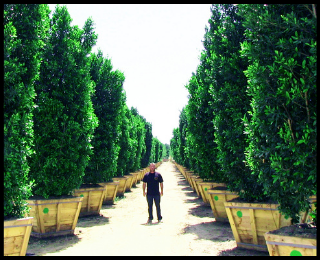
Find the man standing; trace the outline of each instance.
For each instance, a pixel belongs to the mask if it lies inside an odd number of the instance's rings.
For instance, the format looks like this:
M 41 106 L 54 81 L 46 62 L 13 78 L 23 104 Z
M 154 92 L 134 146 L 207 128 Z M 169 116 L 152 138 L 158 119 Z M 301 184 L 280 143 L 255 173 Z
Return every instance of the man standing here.
M 153 219 L 153 201 L 155 202 L 156 208 L 157 213 L 158 223 L 161 222 L 162 216 L 161 217 L 160 200 L 160 195 L 163 196 L 163 179 L 160 173 L 156 172 L 155 171 L 155 164 L 151 162 L 150 167 L 150 172 L 149 172 L 144 175 L 143 182 L 143 196 L 147 195 L 148 209 L 149 216 L 148 221 L 148 223 L 151 223 Z M 159 185 L 160 183 L 161 193 L 159 191 Z M 147 193 L 146 195 L 145 189 L 147 186 Z

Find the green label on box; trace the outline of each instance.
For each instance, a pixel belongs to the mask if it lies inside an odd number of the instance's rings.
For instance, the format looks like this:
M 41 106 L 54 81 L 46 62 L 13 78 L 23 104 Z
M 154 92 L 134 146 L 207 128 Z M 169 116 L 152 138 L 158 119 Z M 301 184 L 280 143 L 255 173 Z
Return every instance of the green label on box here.
M 82 195 L 81 193 L 80 197 L 84 197 L 83 193 Z
M 207 190 L 206 186 L 204 190 L 207 191 Z
M 50 211 L 49 210 L 48 208 L 44 208 L 43 211 L 44 214 L 46 214 Z
M 218 196 L 214 196 L 214 198 L 217 202 L 219 198 L 218 197 Z
M 237 211 L 237 216 L 240 218 L 242 218 L 242 212 L 241 211 Z
M 302 256 L 301 252 L 297 251 L 298 250 L 293 250 L 292 252 L 291 250 L 290 256 Z

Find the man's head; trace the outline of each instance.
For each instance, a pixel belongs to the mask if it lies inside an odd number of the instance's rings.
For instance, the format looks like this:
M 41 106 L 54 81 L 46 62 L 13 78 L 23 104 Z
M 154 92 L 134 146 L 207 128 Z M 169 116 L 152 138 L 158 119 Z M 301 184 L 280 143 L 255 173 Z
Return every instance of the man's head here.
M 150 172 L 153 172 L 151 173 L 155 172 L 155 164 L 154 163 L 150 163 L 149 169 L 150 167 Z

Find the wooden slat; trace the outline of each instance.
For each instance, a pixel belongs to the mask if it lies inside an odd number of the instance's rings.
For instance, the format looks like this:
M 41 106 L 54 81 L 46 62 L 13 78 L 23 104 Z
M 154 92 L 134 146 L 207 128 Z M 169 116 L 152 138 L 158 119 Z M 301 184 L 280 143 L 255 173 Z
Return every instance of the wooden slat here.
M 72 225 L 72 230 L 74 230 L 76 226 L 80 212 L 82 204 L 82 200 L 81 202 L 78 202 L 78 206 L 75 216 L 74 221 Z M 80 199 L 83 200 L 83 198 Z
M 88 192 L 87 203 L 87 212 L 91 211 L 90 210 L 91 195 L 91 191 Z
M 58 203 L 57 205 L 57 209 L 56 222 L 56 230 L 57 232 L 60 231 L 60 221 L 61 209 L 60 205 L 62 204 Z
M 97 208 L 101 209 L 103 200 L 104 200 L 105 195 L 106 191 L 107 190 L 104 190 L 101 195 L 100 202 L 99 203 L 99 207 Z
M 216 218 L 220 217 L 219 216 L 215 207 L 215 204 L 213 196 L 215 196 L 211 194 L 207 194 L 209 195 L 209 200 L 211 208 L 213 212 L 214 217 Z
M 232 213 L 230 209 L 231 208 L 226 208 L 227 215 L 229 220 L 232 231 L 235 238 L 236 242 L 241 242 L 239 235 L 237 231 L 237 230 L 233 217 Z
M 38 209 L 39 220 L 40 228 L 40 233 L 45 233 L 44 218 L 43 208 L 44 206 L 42 205 L 38 205 L 37 209 Z
M 251 229 L 252 231 L 253 243 L 257 245 L 258 243 L 258 238 L 257 234 L 256 225 L 254 213 L 254 210 L 253 209 L 249 209 L 250 219 Z
M 27 226 L 25 232 L 23 241 L 21 249 L 20 256 L 25 256 L 26 254 L 27 248 L 29 241 L 30 235 L 32 230 L 32 226 Z M 28 224 L 32 224 L 33 220 L 34 219 L 30 219 L 30 221 L 28 221 Z

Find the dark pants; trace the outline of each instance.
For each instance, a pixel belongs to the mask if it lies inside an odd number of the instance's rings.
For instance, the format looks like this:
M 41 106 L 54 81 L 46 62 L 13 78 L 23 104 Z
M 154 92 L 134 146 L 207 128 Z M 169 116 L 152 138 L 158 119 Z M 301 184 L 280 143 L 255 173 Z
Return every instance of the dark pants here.
M 148 206 L 149 220 L 153 220 L 153 202 L 154 200 L 156 207 L 158 221 L 162 219 L 160 205 L 160 195 L 149 195 L 145 196 L 147 197 Z

